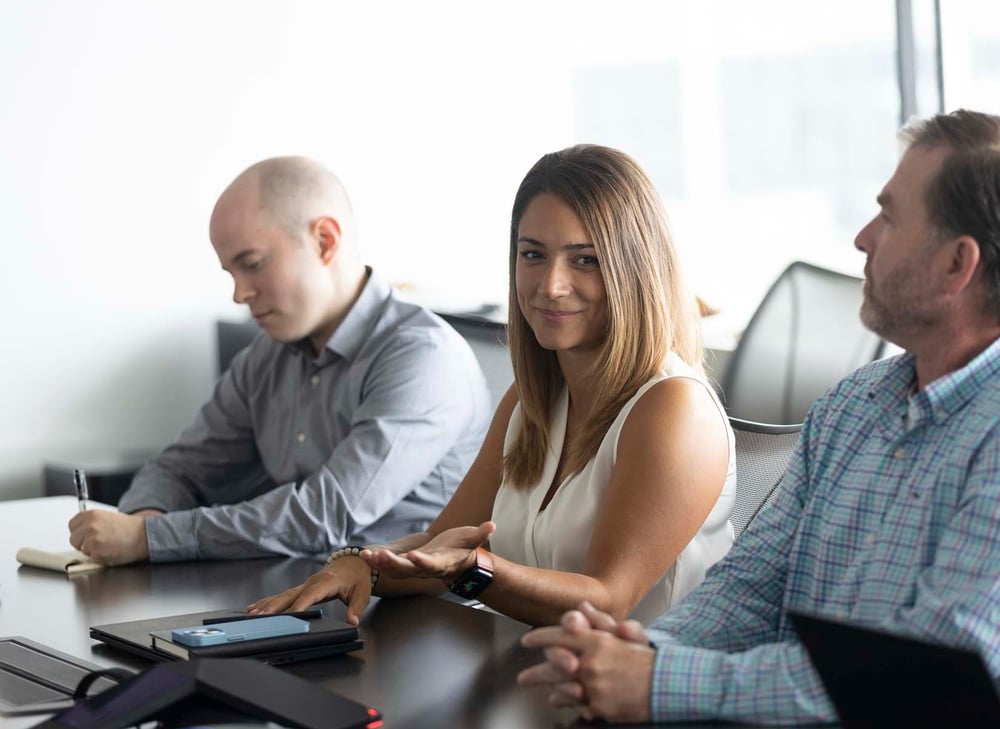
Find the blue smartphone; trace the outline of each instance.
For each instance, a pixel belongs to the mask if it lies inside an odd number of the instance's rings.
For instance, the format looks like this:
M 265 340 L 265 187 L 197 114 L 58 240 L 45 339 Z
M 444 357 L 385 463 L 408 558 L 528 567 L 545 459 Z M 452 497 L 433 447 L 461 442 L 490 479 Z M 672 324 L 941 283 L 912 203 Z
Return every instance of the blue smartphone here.
M 285 615 L 274 615 L 265 617 L 231 621 L 212 625 L 202 625 L 172 630 L 171 637 L 174 642 L 184 645 L 197 647 L 306 633 L 311 629 L 307 621 Z

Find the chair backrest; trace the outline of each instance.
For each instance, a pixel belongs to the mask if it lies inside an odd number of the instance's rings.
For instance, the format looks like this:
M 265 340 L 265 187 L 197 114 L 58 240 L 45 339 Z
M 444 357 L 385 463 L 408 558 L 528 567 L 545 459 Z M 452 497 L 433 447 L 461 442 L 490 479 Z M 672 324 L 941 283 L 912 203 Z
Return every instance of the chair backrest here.
M 782 477 L 799 437 L 802 424 L 786 425 L 772 425 L 730 418 L 730 423 L 734 431 L 737 473 L 737 492 L 730 520 L 737 536 L 743 532 L 762 507 L 769 501 Z
M 234 356 L 243 349 L 263 330 L 252 320 L 237 322 L 218 320 L 216 324 L 218 363 L 217 364 L 219 376 L 227 370 Z
M 882 356 L 886 344 L 861 324 L 859 312 L 863 297 L 863 279 L 839 273 L 801 262 L 793 262 L 776 280 L 755 312 L 730 359 L 722 383 L 727 411 L 730 416 L 757 422 L 782 424 L 802 422 L 809 407 L 824 392 L 845 376 L 864 364 Z

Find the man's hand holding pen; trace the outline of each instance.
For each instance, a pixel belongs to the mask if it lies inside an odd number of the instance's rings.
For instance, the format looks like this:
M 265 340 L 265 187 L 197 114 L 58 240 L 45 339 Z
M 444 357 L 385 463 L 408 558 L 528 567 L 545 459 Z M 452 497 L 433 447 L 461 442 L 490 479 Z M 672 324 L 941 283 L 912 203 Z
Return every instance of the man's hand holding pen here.
M 69 521 L 70 545 L 97 561 L 109 565 L 118 565 L 148 560 L 149 556 L 146 535 L 145 520 L 147 516 L 162 513 L 152 510 L 128 514 L 101 509 L 82 510 Z

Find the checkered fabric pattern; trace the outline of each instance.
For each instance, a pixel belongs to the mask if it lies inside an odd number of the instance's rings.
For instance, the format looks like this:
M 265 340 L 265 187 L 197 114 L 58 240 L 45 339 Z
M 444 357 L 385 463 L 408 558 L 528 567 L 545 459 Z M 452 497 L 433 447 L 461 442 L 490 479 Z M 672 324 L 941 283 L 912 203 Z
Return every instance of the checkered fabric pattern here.
M 827 614 L 981 652 L 995 677 L 1000 674 L 1000 339 L 963 368 L 937 380 L 910 397 L 915 374 L 913 357 L 908 354 L 870 364 L 843 381 L 815 404 L 803 428 L 801 439 L 774 499 L 685 601 L 653 623 L 651 634 L 657 649 L 652 686 L 651 710 L 654 721 L 720 719 L 774 724 L 835 720 L 834 711 L 785 613 L 788 608 Z

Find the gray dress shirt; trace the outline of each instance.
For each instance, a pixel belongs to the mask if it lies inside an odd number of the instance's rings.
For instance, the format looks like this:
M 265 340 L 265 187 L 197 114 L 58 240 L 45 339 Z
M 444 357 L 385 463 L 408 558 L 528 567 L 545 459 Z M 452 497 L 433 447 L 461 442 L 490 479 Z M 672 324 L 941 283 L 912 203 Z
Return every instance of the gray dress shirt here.
M 152 561 L 253 557 L 274 554 L 310 557 L 342 546 L 384 542 L 425 528 L 446 503 L 478 452 L 490 418 L 490 401 L 482 370 L 465 340 L 429 310 L 400 300 L 373 272 L 357 301 L 318 357 L 313 355 L 307 343 L 281 344 L 262 334 L 237 355 L 193 423 L 159 457 L 142 468 L 118 504 L 124 513 L 152 507 L 169 513 L 146 519 L 147 540 Z

